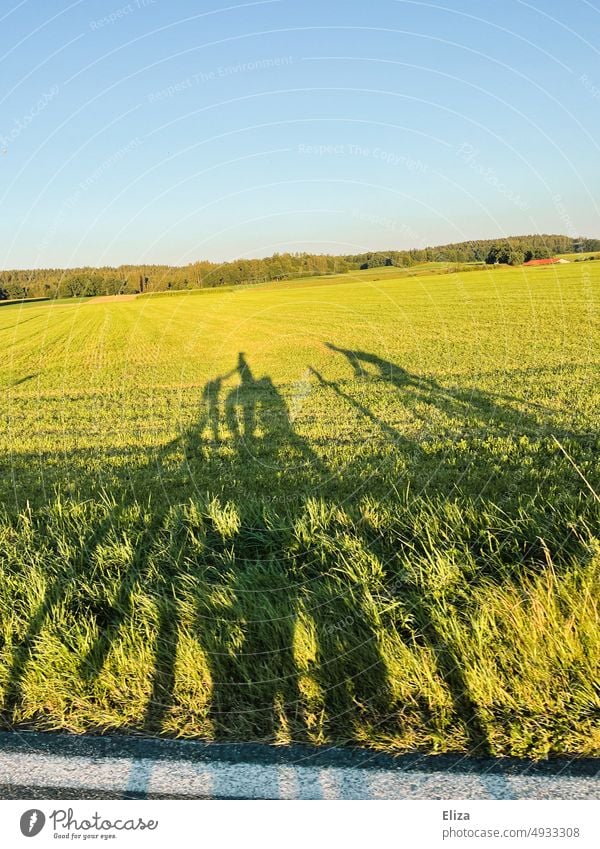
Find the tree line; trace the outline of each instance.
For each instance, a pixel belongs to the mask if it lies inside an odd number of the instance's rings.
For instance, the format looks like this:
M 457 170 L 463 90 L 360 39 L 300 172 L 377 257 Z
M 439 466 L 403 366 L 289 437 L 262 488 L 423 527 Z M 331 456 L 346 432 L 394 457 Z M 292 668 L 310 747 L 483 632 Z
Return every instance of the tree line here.
M 517 236 L 500 239 L 474 240 L 408 251 L 373 252 L 353 257 L 364 268 L 392 265 L 404 266 L 425 262 L 440 262 L 502 264 L 517 265 L 530 260 L 547 258 L 564 253 L 580 253 L 600 250 L 600 239 L 559 235 L 535 234 L 536 235 Z
M 559 235 L 512 236 L 501 240 L 474 240 L 434 247 L 410 250 L 373 251 L 354 255 L 332 255 L 301 253 L 283 253 L 260 259 L 243 259 L 222 263 L 200 261 L 183 266 L 151 265 L 126 265 L 117 267 L 17 270 L 0 271 L 0 300 L 43 297 L 61 298 L 139 293 L 255 284 L 266 282 L 328 274 L 341 274 L 354 270 L 386 266 L 406 268 L 425 262 L 507 264 L 516 265 L 534 258 L 547 258 L 559 253 L 574 253 L 600 250 L 600 240 Z

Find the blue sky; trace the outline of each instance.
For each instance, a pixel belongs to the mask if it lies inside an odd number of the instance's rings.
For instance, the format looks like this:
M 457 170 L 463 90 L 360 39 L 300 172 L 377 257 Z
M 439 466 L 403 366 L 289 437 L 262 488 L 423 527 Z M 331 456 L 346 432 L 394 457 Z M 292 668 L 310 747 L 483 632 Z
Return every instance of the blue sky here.
M 277 0 L 242 4 L 180 0 L 9 0 L 0 7 L 0 268 L 160 262 L 182 264 L 201 258 L 220 260 L 291 250 L 350 253 L 533 232 L 600 235 L 600 47 L 600 3 L 583 0 L 486 0 L 444 0 L 439 4 L 398 0 Z

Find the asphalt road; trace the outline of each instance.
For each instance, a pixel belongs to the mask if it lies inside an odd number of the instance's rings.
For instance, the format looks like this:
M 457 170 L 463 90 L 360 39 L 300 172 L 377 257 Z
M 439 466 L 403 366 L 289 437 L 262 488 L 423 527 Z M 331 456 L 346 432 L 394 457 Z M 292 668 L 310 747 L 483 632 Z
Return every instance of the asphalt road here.
M 600 759 L 560 759 L 538 763 L 513 759 L 477 759 L 454 756 L 387 756 L 354 749 L 313 748 L 302 746 L 279 747 L 244 744 L 210 744 L 136 737 L 101 737 L 23 732 L 0 732 L 0 799 L 62 798 L 85 799 L 91 798 L 250 799 L 600 799 Z

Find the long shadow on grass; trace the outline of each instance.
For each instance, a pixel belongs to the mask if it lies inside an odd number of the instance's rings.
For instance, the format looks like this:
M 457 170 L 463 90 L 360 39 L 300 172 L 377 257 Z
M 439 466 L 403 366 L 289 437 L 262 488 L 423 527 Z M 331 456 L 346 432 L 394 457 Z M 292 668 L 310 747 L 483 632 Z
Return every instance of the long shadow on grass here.
M 518 411 L 503 398 L 476 390 L 448 388 L 429 378 L 417 376 L 373 354 L 329 345 L 329 349 L 348 360 L 353 380 L 330 380 L 313 368 L 316 383 L 332 397 L 334 414 L 346 404 L 379 435 L 341 471 L 296 430 L 285 401 L 269 376 L 256 377 L 242 352 L 234 369 L 209 381 L 202 390 L 196 420 L 175 440 L 148 454 L 138 466 L 116 466 L 113 496 L 122 503 L 147 501 L 148 491 L 163 493 L 161 512 L 119 577 L 110 598 L 100 598 L 91 609 L 97 635 L 81 662 L 81 676 L 91 684 L 102 673 L 140 594 L 153 601 L 154 666 L 146 712 L 139 725 L 158 734 L 187 721 L 178 686 L 186 654 L 194 644 L 204 659 L 208 704 L 205 717 L 215 737 L 258 739 L 359 740 L 361 729 L 389 724 L 393 735 L 394 702 L 380 640 L 382 627 L 369 599 L 369 553 L 376 553 L 385 568 L 399 541 L 383 544 L 377 535 L 349 525 L 344 517 L 329 520 L 311 512 L 309 496 L 323 491 L 334 507 L 354 508 L 365 494 L 381 503 L 390 498 L 390 472 L 381 470 L 390 448 L 404 461 L 404 477 L 432 497 L 447 499 L 472 494 L 471 466 L 476 459 L 479 498 L 507 491 L 520 469 L 521 459 L 507 455 L 501 463 L 483 439 L 475 456 L 463 457 L 459 431 L 538 437 L 541 429 L 535 414 Z M 485 736 L 459 662 L 439 627 L 427 594 L 407 600 L 397 592 L 414 624 L 408 638 L 431 649 L 453 698 L 455 713 L 465 721 L 471 751 L 485 751 Z M 37 639 L 64 592 L 64 577 L 50 582 L 45 598 L 14 654 L 4 713 L 11 716 L 21 697 L 23 678 Z M 442 414 L 449 425 L 450 440 L 437 452 L 396 423 L 388 408 L 382 412 L 371 389 L 390 388 L 397 407 L 407 407 L 427 432 L 429 414 Z M 165 518 L 168 504 L 189 502 L 191 496 L 203 514 L 197 528 L 189 518 Z M 88 551 L 104 539 L 101 525 L 82 549 Z M 559 438 L 577 443 L 579 435 L 554 429 Z M 523 556 L 535 559 L 535 534 Z M 502 503 L 507 511 L 515 509 L 508 494 Z
M 392 442 L 400 451 L 413 457 L 407 471 L 407 478 L 414 477 L 415 492 L 435 497 L 467 494 L 482 501 L 491 493 L 509 513 L 516 509 L 515 482 L 522 476 L 521 457 L 506 456 L 499 462 L 497 448 L 484 437 L 527 438 L 536 446 L 539 440 L 553 435 L 571 445 L 589 448 L 589 436 L 553 426 L 551 420 L 541 424 L 538 418 L 539 405 L 528 405 L 533 412 L 518 410 L 511 403 L 521 399 L 474 389 L 447 388 L 431 378 L 412 374 L 396 364 L 369 352 L 342 348 L 328 342 L 328 348 L 346 358 L 353 371 L 354 381 L 348 386 L 346 382 L 326 380 L 318 371 L 312 370 L 319 383 L 377 427 L 386 442 Z M 487 734 L 479 719 L 477 706 L 471 698 L 461 661 L 437 626 L 439 607 L 435 598 L 412 593 L 408 614 L 412 617 L 415 640 L 433 652 L 440 673 L 451 692 L 456 715 L 462 719 L 470 750 L 482 754 L 487 751 Z M 396 389 L 398 404 L 409 405 L 412 415 L 423 422 L 426 442 L 428 418 L 432 413 L 441 413 L 449 425 L 450 439 L 440 455 L 426 450 L 418 438 L 407 438 L 401 430 L 372 410 L 357 386 L 369 388 L 370 384 L 388 384 Z M 482 435 L 475 454 L 457 465 L 456 458 L 461 456 L 462 445 L 452 446 L 467 436 L 471 437 L 478 432 Z M 536 536 L 522 553 L 523 561 L 543 562 L 545 554 L 543 541 Z M 540 483 L 530 484 L 525 481 L 522 494 L 534 501 Z M 537 468 L 531 468 L 531 474 L 545 472 L 543 459 L 537 459 Z M 479 488 L 473 490 L 473 470 Z M 561 478 L 550 479 L 555 486 Z M 449 608 L 448 615 L 459 615 Z
M 341 631 L 338 626 L 341 616 L 357 618 L 356 606 L 348 611 L 348 588 L 335 581 L 322 566 L 313 579 L 320 584 L 318 619 L 329 623 L 322 635 L 317 626 L 309 661 L 318 668 L 311 680 L 320 693 L 315 704 L 300 691 L 301 677 L 306 685 L 306 669 L 302 672 L 296 638 L 301 619 L 310 616 L 311 588 L 299 571 L 292 575 L 278 547 L 289 529 L 269 526 L 264 513 L 241 510 L 230 514 L 221 506 L 213 508 L 201 555 L 191 552 L 185 522 L 172 531 L 147 563 L 138 562 L 124 577 L 104 625 L 82 663 L 82 673 L 89 681 L 99 676 L 123 623 L 131 616 L 133 595 L 140 589 L 153 599 L 156 613 L 154 670 L 143 728 L 160 734 L 178 710 L 176 687 L 183 632 L 200 643 L 211 690 L 207 719 L 215 736 L 273 740 L 292 734 L 298 739 L 299 714 L 320 715 L 321 734 L 331 727 L 345 726 L 350 740 L 359 714 L 375 717 L 388 689 L 385 668 L 373 630 L 363 621 Z M 278 522 L 282 522 L 282 491 L 288 492 L 295 510 L 301 492 L 309 492 L 315 477 L 336 486 L 337 474 L 330 471 L 305 439 L 295 432 L 286 403 L 269 376 L 256 377 L 243 353 L 239 354 L 236 368 L 207 382 L 201 394 L 198 421 L 181 436 L 147 459 L 157 484 L 168 492 L 167 469 L 194 479 L 222 480 L 236 491 L 243 487 L 249 503 L 256 497 L 278 510 Z M 142 468 L 129 481 L 135 487 L 148 476 Z
M 375 425 L 382 437 L 373 442 L 371 465 L 375 477 L 382 447 L 393 445 L 404 462 L 403 480 L 415 495 L 489 501 L 510 511 L 517 510 L 519 501 L 534 501 L 539 492 L 558 492 L 565 487 L 565 458 L 558 454 L 554 437 L 569 447 L 577 457 L 588 458 L 593 455 L 594 435 L 558 425 L 551 411 L 523 399 L 473 388 L 448 387 L 431 378 L 411 373 L 394 363 L 368 352 L 342 348 L 328 342 L 328 349 L 345 357 L 353 370 L 354 380 L 327 380 L 314 369 L 314 374 L 322 386 Z M 394 423 L 394 407 L 381 416 L 369 403 L 372 388 L 386 386 L 395 388 L 397 409 L 407 411 L 413 421 L 410 436 L 403 427 Z M 571 480 L 580 488 L 575 472 L 567 467 Z
M 63 556 L 55 560 L 45 591 L 44 597 L 31 616 L 25 632 L 13 650 L 0 715 L 2 725 L 10 727 L 13 723 L 15 714 L 23 698 L 23 686 L 28 664 L 34 656 L 37 641 L 43 630 L 52 620 L 54 614 L 67 595 L 71 585 L 81 578 L 80 572 L 83 564 L 87 564 L 94 549 L 114 526 L 116 522 L 116 512 L 110 509 L 101 521 L 84 534 L 77 548 L 72 547 L 71 559 L 67 559 Z M 61 546 L 60 530 L 57 529 L 57 545 Z M 48 538 L 44 541 L 52 546 L 53 540 Z

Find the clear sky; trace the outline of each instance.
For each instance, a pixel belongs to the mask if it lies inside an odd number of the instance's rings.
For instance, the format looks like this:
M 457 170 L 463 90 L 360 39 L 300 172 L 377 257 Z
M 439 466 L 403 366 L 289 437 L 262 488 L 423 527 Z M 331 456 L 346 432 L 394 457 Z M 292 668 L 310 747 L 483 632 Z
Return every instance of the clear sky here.
M 160 262 L 182 264 L 201 258 L 219 260 L 297 250 L 346 253 L 536 232 L 600 235 L 600 3 L 596 0 L 441 0 L 440 4 L 402 0 L 274 0 L 236 5 L 226 0 L 4 0 L 0 6 L 0 268 Z

